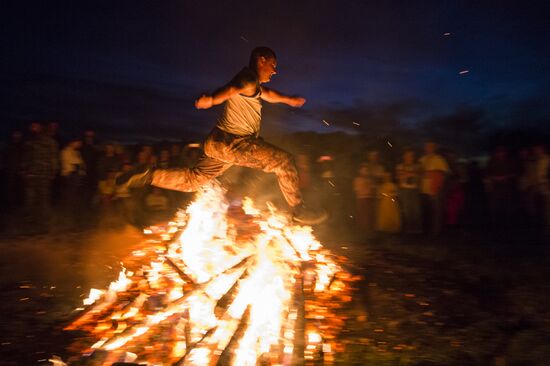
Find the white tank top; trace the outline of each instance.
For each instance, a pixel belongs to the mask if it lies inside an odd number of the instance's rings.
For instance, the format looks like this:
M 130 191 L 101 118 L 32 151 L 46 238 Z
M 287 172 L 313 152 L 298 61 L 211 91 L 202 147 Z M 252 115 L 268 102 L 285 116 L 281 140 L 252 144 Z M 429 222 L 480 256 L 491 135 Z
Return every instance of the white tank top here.
M 261 89 L 258 82 L 258 86 L 256 95 L 250 97 L 238 94 L 227 100 L 225 103 L 223 112 L 219 118 L 216 126 L 223 131 L 239 136 L 258 135 L 260 130 L 261 114 L 262 105 L 260 97 L 261 95 Z

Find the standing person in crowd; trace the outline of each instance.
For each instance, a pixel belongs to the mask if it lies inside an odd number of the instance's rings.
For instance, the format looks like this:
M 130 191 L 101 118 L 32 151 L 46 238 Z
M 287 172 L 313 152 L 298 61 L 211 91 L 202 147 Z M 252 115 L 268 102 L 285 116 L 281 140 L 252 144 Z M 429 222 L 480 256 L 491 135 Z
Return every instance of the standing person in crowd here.
M 375 213 L 373 209 L 376 205 L 371 201 L 375 200 L 373 187 L 369 175 L 368 164 L 362 163 L 359 168 L 358 174 L 353 181 L 353 190 L 355 194 L 356 207 L 355 216 L 356 228 L 358 233 L 361 237 L 361 239 L 368 239 L 372 237 L 374 228 Z
M 90 208 L 92 207 L 97 192 L 98 180 L 98 168 L 99 150 L 97 144 L 95 130 L 87 129 L 84 134 L 83 142 L 80 151 L 85 167 L 85 179 L 83 183 L 83 192 L 85 199 L 85 204 Z
M 243 68 L 231 81 L 210 95 L 203 94 L 195 101 L 196 109 L 208 109 L 216 105 L 224 104 L 224 110 L 215 127 L 204 144 L 204 153 L 195 167 L 176 170 L 149 170 L 128 176 L 120 176 L 120 184 L 138 185 L 151 184 L 158 187 L 183 191 L 195 191 L 212 179 L 217 177 L 234 165 L 257 169 L 276 174 L 281 191 L 292 211 L 293 219 L 299 223 L 312 224 L 324 221 L 327 214 L 313 211 L 305 206 L 299 188 L 299 179 L 292 155 L 275 146 L 265 142 L 259 136 L 261 117 L 262 100 L 272 103 L 283 103 L 293 107 L 300 107 L 307 101 L 301 97 L 285 95 L 261 85 L 270 81 L 272 76 L 276 73 L 277 61 L 274 51 L 266 47 L 257 47 L 251 53 L 248 67 Z
M 515 183 L 514 165 L 508 156 L 508 151 L 503 147 L 499 145 L 496 149 L 486 168 L 486 178 L 487 180 L 491 212 L 491 219 L 492 223 L 497 230 L 508 226 L 511 222 L 514 183 Z
M 545 234 L 550 234 L 550 156 L 547 152 L 545 146 L 541 144 L 534 146 L 533 151 L 535 167 L 534 189 L 539 209 L 537 210 L 539 222 L 542 229 Z
M 151 157 L 155 156 L 154 155 L 153 148 L 152 146 L 148 144 L 143 144 L 140 151 L 141 152 L 145 155 L 145 159 L 148 161 L 151 161 Z
M 369 185 L 371 190 L 371 199 L 364 202 L 369 206 L 366 209 L 372 219 L 371 226 L 367 229 L 371 232 L 370 236 L 374 235 L 378 206 L 378 194 L 380 186 L 383 183 L 386 172 L 385 167 L 380 162 L 380 158 L 379 151 L 375 150 L 368 151 L 367 160 L 367 165 Z
M 359 168 L 359 175 L 353 180 L 353 189 L 356 199 L 356 208 L 357 222 L 360 227 L 359 231 L 365 238 L 369 239 L 374 237 L 375 225 L 376 221 L 377 199 L 378 188 L 382 181 L 386 169 L 379 163 L 379 155 L 378 151 L 370 151 L 367 156 L 368 160 L 366 163 L 362 163 Z
M 69 141 L 66 147 L 61 150 L 61 160 L 62 196 L 62 200 L 66 218 L 70 225 L 71 229 L 77 229 L 82 220 L 82 207 L 83 201 L 82 190 L 86 176 L 86 167 L 80 152 L 82 145 L 82 141 L 76 138 Z
M 374 185 L 373 189 L 377 190 L 379 185 L 383 183 L 387 172 L 384 166 L 380 162 L 380 155 L 377 150 L 373 150 L 368 153 L 368 159 L 367 163 L 369 168 L 369 176 L 371 180 Z
M 127 150 L 126 146 L 123 145 L 119 143 L 118 143 L 114 145 L 115 149 L 115 154 L 118 158 L 121 163 L 122 167 L 122 164 L 131 163 L 131 158 L 130 154 Z
M 121 162 L 119 156 L 117 156 L 115 151 L 115 147 L 112 143 L 107 143 L 99 156 L 97 170 L 98 180 L 105 180 L 110 172 L 114 171 L 119 172 L 121 168 Z
M 456 228 L 462 219 L 465 198 L 464 187 L 467 179 L 464 165 L 459 162 L 457 155 L 454 151 L 447 151 L 446 159 L 450 168 L 450 173 L 448 176 L 446 187 L 445 218 L 446 218 L 445 223 L 450 227 Z
M 52 182 L 59 168 L 59 159 L 57 143 L 50 137 L 44 134 L 40 123 L 34 122 L 30 126 L 30 135 L 24 144 L 21 168 L 25 193 L 25 205 L 26 215 L 35 230 L 40 231 L 48 230 L 51 212 L 51 204 Z
M 380 232 L 389 233 L 397 233 L 401 231 L 401 217 L 398 202 L 398 189 L 396 185 L 393 181 L 391 173 L 384 173 L 383 179 L 383 183 L 379 185 L 377 194 L 378 196 L 378 202 L 376 222 L 376 230 Z
M 10 206 L 17 206 L 21 204 L 23 195 L 22 188 L 22 183 L 20 171 L 22 157 L 24 149 L 23 136 L 20 131 L 13 131 L 5 153 L 5 159 L 4 163 L 5 171 L 5 202 Z
M 59 134 L 59 123 L 55 121 L 52 121 L 47 124 L 47 126 L 45 130 L 45 134 L 53 139 L 57 142 L 58 146 L 61 146 L 62 141 L 61 140 Z
M 486 210 L 486 197 L 484 185 L 483 174 L 479 163 L 475 160 L 471 160 L 467 165 L 466 170 L 467 178 L 465 186 L 465 200 L 464 209 L 465 213 L 464 218 L 467 225 L 476 228 L 480 228 L 485 224 Z
M 442 229 L 444 193 L 444 186 L 446 177 L 450 171 L 449 167 L 445 159 L 441 155 L 437 153 L 437 144 L 432 141 L 427 141 L 424 146 L 425 154 L 420 158 L 420 162 L 422 169 L 421 191 L 424 203 L 424 216 L 426 229 L 425 231 L 435 236 L 439 235 Z
M 161 169 L 167 169 L 171 168 L 170 163 L 170 151 L 167 149 L 162 149 L 159 154 L 159 158 L 157 163 L 157 167 Z
M 116 176 L 120 173 L 116 170 L 109 170 L 107 174 L 104 179 L 100 180 L 98 184 L 99 202 L 101 208 L 105 210 L 111 207 L 116 197 L 116 181 L 115 183 Z
M 180 145 L 177 143 L 172 143 L 170 147 L 170 152 L 169 167 L 172 168 L 182 168 L 183 166 L 183 157 Z
M 44 133 L 55 141 L 58 147 L 58 148 L 65 145 L 61 138 L 59 134 L 59 130 L 60 124 L 56 121 L 49 121 L 46 126 Z M 60 201 L 62 185 L 61 178 L 60 174 L 56 174 L 52 183 L 52 199 L 54 206 Z M 59 159 L 58 166 L 61 166 L 61 162 Z M 58 158 L 60 159 L 60 155 Z
M 402 162 L 396 166 L 396 173 L 398 182 L 400 202 L 402 207 L 404 232 L 408 234 L 417 234 L 422 232 L 422 216 L 420 194 L 419 188 L 421 173 L 421 166 L 416 160 L 415 152 L 411 149 L 407 149 L 403 154 Z

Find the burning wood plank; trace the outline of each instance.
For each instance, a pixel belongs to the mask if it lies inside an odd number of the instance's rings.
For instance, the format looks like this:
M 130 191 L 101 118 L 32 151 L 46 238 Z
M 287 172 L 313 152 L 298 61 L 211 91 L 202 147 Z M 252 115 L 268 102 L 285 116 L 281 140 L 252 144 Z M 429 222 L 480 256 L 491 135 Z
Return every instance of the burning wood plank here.
M 65 329 L 81 329 L 90 332 L 95 339 L 93 345 L 80 347 L 83 353 L 98 352 L 106 355 L 98 365 L 120 361 L 128 353 L 137 355 L 137 362 L 179 365 L 271 365 L 299 365 L 330 349 L 330 344 L 343 323 L 334 312 L 339 307 L 334 301 L 350 298 L 351 278 L 339 264 L 340 260 L 329 252 L 313 237 L 311 228 L 292 225 L 286 217 L 273 212 L 267 216 L 257 210 L 244 214 L 251 207 L 230 211 L 221 188 L 213 184 L 202 190 L 197 198 L 179 218 L 184 221 L 172 225 L 167 231 L 172 237 L 164 240 L 166 250 L 146 250 L 156 256 L 139 256 L 141 267 L 107 291 Z M 229 212 L 238 212 L 239 217 L 251 230 L 248 236 L 230 229 L 238 220 L 228 220 Z

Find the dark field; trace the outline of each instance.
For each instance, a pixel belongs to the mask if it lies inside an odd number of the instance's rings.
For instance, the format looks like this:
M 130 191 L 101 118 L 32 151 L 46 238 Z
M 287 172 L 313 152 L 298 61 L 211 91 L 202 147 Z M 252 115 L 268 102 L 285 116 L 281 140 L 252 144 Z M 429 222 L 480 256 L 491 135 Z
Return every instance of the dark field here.
M 550 357 L 549 262 L 547 245 L 521 232 L 503 232 L 496 234 L 458 231 L 446 234 L 436 240 L 422 237 L 414 238 L 382 237 L 365 244 L 341 235 L 336 239 L 324 233 L 330 233 L 330 228 L 320 228 L 320 236 L 325 246 L 352 259 L 351 270 L 363 276 L 351 308 L 348 324 L 341 336 L 346 346 L 346 351 L 337 355 L 337 364 L 416 365 L 547 365 Z M 15 236 L 2 238 L 0 312 L 2 316 L 0 338 L 0 360 L 2 365 L 29 365 L 48 364 L 47 359 L 54 355 L 68 357 L 66 347 L 77 334 L 60 330 L 91 287 L 103 288 L 118 275 L 120 263 L 142 239 L 142 233 L 130 227 L 121 230 L 50 234 L 39 236 Z

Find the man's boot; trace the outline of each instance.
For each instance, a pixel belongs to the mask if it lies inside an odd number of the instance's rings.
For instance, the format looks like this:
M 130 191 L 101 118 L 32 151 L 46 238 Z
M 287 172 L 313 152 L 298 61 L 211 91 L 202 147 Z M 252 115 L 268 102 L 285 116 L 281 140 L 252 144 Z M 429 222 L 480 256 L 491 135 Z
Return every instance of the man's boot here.
M 324 209 L 313 210 L 307 207 L 302 203 L 293 208 L 293 220 L 299 224 L 310 225 L 316 225 L 321 223 L 325 221 L 328 217 L 328 215 Z

